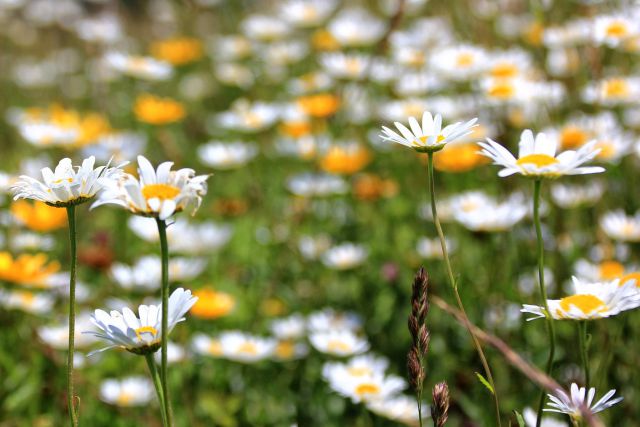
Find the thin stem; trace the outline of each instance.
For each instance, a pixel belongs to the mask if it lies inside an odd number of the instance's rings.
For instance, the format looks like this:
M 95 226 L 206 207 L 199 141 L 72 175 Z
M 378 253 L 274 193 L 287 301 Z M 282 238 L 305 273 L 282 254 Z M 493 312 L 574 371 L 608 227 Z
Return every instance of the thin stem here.
M 579 342 L 581 354 L 581 361 L 584 372 L 585 378 L 585 386 L 588 391 L 590 384 L 590 374 L 588 354 L 588 342 L 587 321 L 580 321 L 578 324 L 578 328 Z
M 475 348 L 481 361 L 487 379 L 493 390 L 493 395 L 497 424 L 500 427 L 501 425 L 499 401 L 491 370 L 487 361 L 486 357 L 480 344 L 470 325 L 469 320 L 460 297 L 448 254 L 445 237 L 441 226 L 437 212 L 434 175 L 433 158 L 433 152 L 428 153 L 428 174 L 430 197 L 433 220 L 438 234 L 450 284 L 454 293 L 457 305 L 465 320 L 465 325 L 472 339 Z
M 166 223 L 164 220 L 156 219 L 160 239 L 162 263 L 162 284 L 161 288 L 162 310 L 161 362 L 160 379 L 161 377 L 165 413 L 167 420 L 167 426 L 172 427 L 172 411 L 169 390 L 168 392 L 167 369 L 167 353 L 168 331 L 168 310 L 169 290 L 168 263 L 169 261 L 168 246 L 166 231 Z
M 147 353 L 145 357 L 156 391 L 160 406 L 161 410 L 160 409 L 162 420 L 163 426 L 167 427 L 168 425 L 165 408 L 165 403 L 162 386 L 162 382 L 159 375 L 153 355 L 153 353 Z
M 69 308 L 68 331 L 68 348 L 67 371 L 67 392 L 68 406 L 71 419 L 71 426 L 76 427 L 78 424 L 78 415 L 76 410 L 73 379 L 74 361 L 75 318 L 75 299 L 76 277 L 77 252 L 76 243 L 77 238 L 75 216 L 75 205 L 66 206 L 67 213 L 70 244 L 70 270 L 69 293 Z
M 422 390 L 420 390 L 417 394 L 417 401 L 418 413 L 419 423 L 419 427 L 423 427 L 422 414 Z
M 540 193 L 542 180 L 536 179 L 534 182 L 534 221 L 537 239 L 537 257 L 538 265 L 539 287 L 543 305 L 546 311 L 546 321 L 549 344 L 549 354 L 545 372 L 550 377 L 553 366 L 555 351 L 555 330 L 553 321 L 548 305 L 544 273 L 544 243 L 542 235 L 540 217 Z M 542 390 L 539 402 L 536 423 L 536 427 L 540 427 L 542 419 L 542 414 L 544 405 L 546 398 L 546 392 Z

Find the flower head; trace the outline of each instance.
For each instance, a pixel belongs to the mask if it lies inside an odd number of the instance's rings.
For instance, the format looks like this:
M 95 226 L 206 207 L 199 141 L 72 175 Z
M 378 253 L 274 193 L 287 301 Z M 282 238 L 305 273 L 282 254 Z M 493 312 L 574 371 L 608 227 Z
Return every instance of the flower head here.
M 557 178 L 564 175 L 577 175 L 604 172 L 604 167 L 581 167 L 581 165 L 591 160 L 597 156 L 600 150 L 595 147 L 596 141 L 589 142 L 581 147 L 576 151 L 569 150 L 556 155 L 557 141 L 547 138 L 543 132 L 534 137 L 533 131 L 527 129 L 521 134 L 518 157 L 517 159 L 503 146 L 487 137 L 487 143 L 478 143 L 483 148 L 480 153 L 494 160 L 494 164 L 505 167 L 497 174 L 503 178 L 517 173 L 527 176 L 538 178 Z
M 41 201 L 51 206 L 64 207 L 75 205 L 85 202 L 91 199 L 107 185 L 120 178 L 123 173 L 119 166 L 115 167 L 101 166 L 94 169 L 95 157 L 91 156 L 83 161 L 81 166 L 74 166 L 69 158 L 61 159 L 53 172 L 48 166 L 41 170 L 43 181 L 38 180 L 23 174 L 11 188 L 14 193 L 14 200 L 23 199 L 31 199 Z
M 595 388 L 589 388 L 588 394 L 585 387 L 578 387 L 577 383 L 572 383 L 570 391 L 570 396 L 561 390 L 557 390 L 556 395 L 548 395 L 551 402 L 547 403 L 550 408 L 545 408 L 544 411 L 568 414 L 573 420 L 581 420 L 581 409 L 586 406 L 591 412 L 596 413 L 600 412 L 622 401 L 624 397 L 619 397 L 612 399 L 616 391 L 615 389 L 609 390 L 602 398 L 592 405 L 595 394 Z
M 91 316 L 91 322 L 102 331 L 85 331 L 89 334 L 106 341 L 111 345 L 96 352 L 100 352 L 115 347 L 121 347 L 132 353 L 139 354 L 153 353 L 161 347 L 162 325 L 162 305 L 140 305 L 138 310 L 139 316 L 136 316 L 132 310 L 126 307 L 121 312 L 113 310 L 109 313 L 99 309 Z M 197 297 L 192 296 L 190 291 L 179 287 L 170 295 L 168 309 L 168 333 L 172 330 L 177 323 L 185 320 L 184 316 L 197 301 Z
M 384 133 L 380 136 L 385 140 L 395 142 L 404 145 L 422 153 L 439 151 L 448 143 L 471 133 L 476 124 L 477 118 L 471 119 L 465 123 L 459 122 L 454 123 L 442 128 L 442 117 L 439 113 L 433 117 L 430 112 L 424 111 L 421 125 L 415 117 L 409 117 L 409 121 L 410 129 L 398 122 L 393 122 L 401 135 L 385 126 L 382 127 Z
M 124 174 L 120 180 L 105 181 L 105 190 L 97 201 L 93 204 L 91 208 L 106 204 L 115 204 L 123 207 L 138 215 L 156 217 L 162 220 L 193 205 L 193 214 L 197 210 L 207 190 L 206 181 L 210 175 L 202 175 L 196 176 L 194 170 L 187 168 L 171 171 L 172 162 L 165 162 L 159 165 L 156 170 L 144 156 L 138 156 L 138 165 L 139 179 L 129 174 Z

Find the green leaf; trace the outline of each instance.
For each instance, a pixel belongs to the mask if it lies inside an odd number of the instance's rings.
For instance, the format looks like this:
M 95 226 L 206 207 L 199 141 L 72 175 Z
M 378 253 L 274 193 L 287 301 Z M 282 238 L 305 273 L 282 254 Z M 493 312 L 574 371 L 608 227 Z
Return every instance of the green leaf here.
M 519 427 L 525 427 L 525 422 L 523 417 L 518 411 L 514 410 L 514 414 L 516 417 L 517 422 Z
M 476 375 L 479 380 L 491 393 L 491 394 L 495 394 L 493 387 L 489 384 L 489 383 L 480 373 L 476 372 L 475 373 Z

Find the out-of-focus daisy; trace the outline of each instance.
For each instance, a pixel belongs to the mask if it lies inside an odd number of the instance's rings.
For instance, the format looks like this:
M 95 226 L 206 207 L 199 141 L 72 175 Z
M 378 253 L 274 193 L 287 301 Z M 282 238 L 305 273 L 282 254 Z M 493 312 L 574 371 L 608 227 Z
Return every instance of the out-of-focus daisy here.
M 287 22 L 274 16 L 255 14 L 246 17 L 241 24 L 243 33 L 249 38 L 264 42 L 272 42 L 283 38 L 290 33 L 292 29 Z
M 362 318 L 355 313 L 349 312 L 339 312 L 327 307 L 326 309 L 314 312 L 309 315 L 307 320 L 308 328 L 311 331 L 349 330 L 357 333 L 362 327 Z
M 34 251 L 32 250 L 41 251 L 51 250 L 55 247 L 56 239 L 52 236 L 48 235 L 44 235 L 40 233 L 23 232 L 11 236 L 8 244 L 9 248 L 15 252 L 26 251 L 24 250 Z
M 603 44 L 612 47 L 617 47 L 626 41 L 640 33 L 640 29 L 633 18 L 621 15 L 616 16 L 596 16 L 593 27 L 593 38 L 597 44 Z
M 343 377 L 332 375 L 332 371 L 329 371 L 325 379 L 333 390 L 345 397 L 349 398 L 355 403 L 367 403 L 377 401 L 384 401 L 396 395 L 407 386 L 405 381 L 399 376 L 379 374 L 371 376 L 354 377 L 354 376 Z
M 598 413 L 613 406 L 623 400 L 623 397 L 612 398 L 615 394 L 616 390 L 610 390 L 599 400 L 594 404 L 592 404 L 596 392 L 595 388 L 590 388 L 588 392 L 585 387 L 580 387 L 575 383 L 571 383 L 570 396 L 561 390 L 558 390 L 555 395 L 548 394 L 550 401 L 544 411 L 561 413 L 569 415 L 574 420 L 582 420 L 582 414 L 581 410 L 583 406 L 588 407 L 592 413 Z
M 426 237 L 419 239 L 416 245 L 416 250 L 418 254 L 422 257 L 426 259 L 442 259 L 443 256 L 440 241 L 438 238 L 431 239 Z M 454 241 L 447 239 L 446 242 L 447 252 L 450 254 L 454 252 L 456 248 L 456 244 Z
M 123 308 L 122 313 L 114 310 L 110 314 L 98 308 L 91 317 L 92 323 L 102 331 L 87 331 L 85 332 L 105 341 L 111 345 L 92 353 L 104 351 L 116 347 L 121 347 L 132 353 L 143 355 L 157 351 L 161 347 L 162 325 L 162 305 L 140 305 L 138 311 L 139 317 L 127 307 Z M 169 296 L 168 315 L 168 332 L 172 331 L 176 324 L 185 320 L 184 316 L 196 302 L 197 298 L 192 296 L 190 291 L 179 287 Z
M 525 427 L 536 427 L 537 419 L 537 413 L 532 408 L 526 407 L 522 413 L 525 423 Z M 540 427 L 567 427 L 567 423 L 550 417 L 544 417 L 541 421 Z
M 577 261 L 574 268 L 577 277 L 586 281 L 598 282 L 603 281 L 610 281 L 616 279 L 622 279 L 625 273 L 625 269 L 624 265 L 617 261 L 609 259 L 595 264 L 583 259 Z
M 549 316 L 555 319 L 588 320 L 600 319 L 616 315 L 623 311 L 634 309 L 640 306 L 640 295 L 634 279 L 621 284 L 618 279 L 609 282 L 595 283 L 582 282 L 574 276 L 573 281 L 574 293 L 559 300 L 546 300 L 551 313 L 547 313 L 543 307 L 525 304 L 521 312 L 535 315 L 527 320 L 532 320 Z
M 415 397 L 411 397 L 404 395 L 397 395 L 382 399 L 374 400 L 367 402 L 367 408 L 374 413 L 385 418 L 410 426 L 414 426 L 418 424 L 419 420 L 419 409 Z M 422 420 L 430 416 L 424 403 L 422 404 Z
M 621 77 L 612 77 L 598 81 L 592 82 L 585 86 L 582 93 L 582 97 L 585 102 L 595 104 L 601 104 L 605 106 L 609 106 L 622 105 L 632 103 L 637 99 L 640 92 L 640 79 L 636 77 Z
M 316 26 L 325 21 L 334 10 L 337 4 L 336 0 L 289 0 L 280 5 L 280 15 L 294 26 L 306 28 Z
M 177 66 L 186 64 L 199 60 L 203 55 L 203 48 L 202 44 L 198 39 L 186 37 L 179 37 L 155 42 L 151 45 L 150 50 L 152 52 L 153 56 L 161 60 Z
M 161 278 L 161 260 L 159 256 L 149 255 L 139 258 L 132 267 L 122 263 L 114 263 L 110 269 L 110 273 L 113 279 L 121 286 L 126 289 L 151 290 L 159 289 Z M 207 264 L 206 260 L 202 258 L 184 257 L 172 257 L 169 262 L 169 280 L 172 282 L 182 282 L 192 280 L 203 272 Z
M 316 174 L 305 173 L 291 177 L 287 181 L 287 188 L 294 194 L 298 196 L 309 197 L 319 197 L 344 194 L 348 191 L 348 187 L 346 183 L 341 177 L 327 174 Z
M 138 167 L 139 179 L 129 174 L 125 174 L 117 181 L 101 181 L 105 186 L 105 190 L 91 208 L 105 204 L 114 204 L 122 207 L 138 215 L 154 217 L 164 220 L 176 213 L 193 206 L 193 214 L 197 210 L 207 190 L 206 181 L 209 175 L 202 175 L 196 176 L 193 169 L 184 168 L 176 171 L 170 171 L 174 162 L 164 162 L 155 170 L 149 161 L 144 156 L 138 156 Z
M 227 331 L 220 334 L 217 339 L 221 352 L 220 356 L 231 360 L 243 363 L 254 363 L 269 358 L 272 354 L 277 344 L 276 340 L 269 338 L 264 338 L 255 336 L 239 331 Z
M 309 350 L 307 345 L 303 343 L 292 340 L 278 340 L 276 345 L 273 351 L 272 357 L 278 361 L 287 361 L 294 360 L 302 358 L 307 355 Z
M 95 156 L 98 161 L 107 161 L 112 158 L 114 162 L 122 162 L 141 154 L 144 150 L 146 143 L 146 138 L 144 134 L 122 131 L 120 132 L 112 132 L 105 134 L 100 137 L 93 143 L 84 147 L 82 152 L 87 156 Z
M 11 188 L 15 195 L 13 200 L 24 199 L 31 199 L 40 201 L 52 206 L 61 207 L 76 205 L 90 200 L 106 186 L 112 184 L 121 177 L 123 172 L 119 167 L 101 166 L 94 169 L 95 157 L 89 157 L 83 161 L 81 166 L 74 167 L 70 159 L 66 157 L 60 161 L 53 172 L 48 166 L 41 170 L 43 182 L 26 175 L 21 175 L 19 179 Z
M 69 331 L 68 324 L 66 323 L 46 325 L 39 327 L 37 331 L 39 338 L 48 345 L 59 350 L 68 350 L 68 343 Z M 83 313 L 76 316 L 75 323 L 74 346 L 77 348 L 85 348 L 95 342 L 95 338 L 87 334 L 81 332 L 91 326 L 89 313 Z
M 167 363 L 172 364 L 177 363 L 183 361 L 187 358 L 187 353 L 183 347 L 171 341 L 167 341 Z M 161 364 L 161 352 L 155 352 L 154 356 L 156 363 Z
M 10 211 L 17 221 L 32 230 L 40 232 L 46 232 L 66 227 L 67 219 L 65 211 L 48 205 L 43 202 L 30 203 L 22 199 L 11 204 Z
M 103 381 L 100 385 L 100 391 L 99 393 L 100 399 L 107 403 L 118 406 L 123 407 L 145 406 L 153 399 L 154 393 L 154 387 L 150 380 L 145 377 L 128 377 L 120 380 L 116 379 L 108 379 Z
M 320 235 L 316 236 L 301 236 L 298 242 L 298 249 L 301 254 L 305 259 L 310 260 L 314 260 L 321 256 L 331 245 L 331 239 L 326 235 Z
M 524 203 L 524 198 L 521 194 L 516 194 L 512 196 L 504 202 L 499 202 L 489 197 L 485 193 L 474 191 L 462 194 L 452 199 L 452 204 L 454 219 L 465 227 L 472 231 L 479 232 L 490 232 L 505 231 L 511 229 L 513 226 L 524 218 L 528 211 Z
M 310 333 L 309 339 L 313 347 L 318 351 L 335 356 L 345 357 L 366 352 L 369 348 L 369 344 L 365 337 L 358 336 L 354 331 L 343 329 L 344 330 L 335 329 L 326 331 L 315 331 Z
M 155 96 L 151 94 L 142 94 L 137 97 L 133 108 L 136 118 L 142 122 L 154 125 L 164 125 L 176 122 L 182 120 L 186 114 L 184 106 L 179 102 L 169 98 L 163 98 Z
M 385 23 L 362 8 L 351 8 L 341 10 L 331 21 L 327 28 L 332 37 L 343 47 L 352 47 L 369 46 L 373 44 L 381 38 L 385 31 Z
M 12 283 L 29 286 L 38 287 L 49 287 L 52 276 L 60 270 L 60 264 L 56 261 L 49 262 L 45 253 L 32 254 L 23 254 L 14 258 L 9 252 L 0 252 L 0 279 Z
M 18 309 L 28 313 L 44 315 L 50 313 L 54 306 L 55 298 L 51 295 L 44 293 L 36 293 L 28 291 L 24 291 L 20 290 L 16 291 L 8 291 L 0 290 L 0 305 L 6 309 Z
M 292 340 L 302 338 L 306 331 L 306 320 L 301 314 L 294 314 L 285 318 L 277 319 L 271 322 L 270 329 L 274 336 L 281 340 Z
M 235 298 L 230 294 L 213 290 L 213 289 L 206 288 L 204 289 L 200 289 L 193 292 L 194 296 L 198 298 L 198 300 L 191 310 L 191 316 L 207 319 L 214 319 L 229 315 L 229 314 L 234 308 L 236 304 Z
M 307 55 L 309 48 L 307 42 L 300 40 L 290 40 L 288 41 L 282 41 L 270 44 L 264 50 L 260 50 L 259 54 L 264 60 L 268 66 L 272 66 L 274 70 L 278 68 L 294 64 L 302 60 Z
M 383 125 L 383 134 L 380 136 L 385 140 L 398 143 L 407 147 L 412 148 L 418 152 L 432 152 L 440 150 L 448 143 L 471 133 L 474 126 L 477 120 L 476 118 L 470 120 L 465 123 L 460 122 L 454 123 L 442 128 L 442 117 L 439 113 L 433 117 L 430 112 L 425 111 L 422 116 L 422 121 L 421 125 L 414 117 L 409 117 L 409 121 L 410 129 L 401 123 L 395 121 L 396 128 L 400 131 L 401 135 Z
M 366 259 L 368 253 L 366 249 L 360 245 L 352 243 L 344 243 L 333 247 L 332 247 L 323 254 L 322 261 L 326 266 L 334 269 L 343 270 L 350 269 L 362 264 Z
M 105 55 L 104 60 L 107 65 L 120 73 L 148 80 L 165 80 L 171 77 L 173 73 L 171 65 L 167 62 L 158 60 L 151 57 L 137 56 L 128 55 L 118 52 L 110 52 Z
M 326 362 L 323 367 L 323 375 L 325 378 L 336 377 L 343 377 L 341 378 L 352 377 L 356 378 L 365 377 L 372 377 L 377 375 L 384 374 L 388 367 L 389 362 L 386 358 L 377 356 L 372 354 L 357 355 L 346 362 Z
M 241 142 L 225 143 L 213 141 L 198 147 L 198 156 L 203 163 L 215 169 L 219 169 L 224 170 L 237 168 L 243 166 L 257 155 L 258 151 L 256 145 Z
M 640 212 L 633 216 L 628 216 L 621 210 L 606 212 L 600 220 L 600 226 L 605 233 L 612 239 L 625 242 L 635 242 L 640 241 Z
M 194 254 L 216 251 L 228 243 L 232 236 L 233 230 L 231 226 L 227 224 L 220 224 L 210 221 L 199 223 L 191 223 L 183 218 L 179 218 L 167 228 L 167 237 L 169 245 L 169 250 L 173 253 Z M 128 224 L 132 231 L 141 238 L 149 242 L 159 242 L 159 237 L 157 231 L 157 225 L 153 219 L 139 216 L 134 216 L 129 219 Z
M 559 206 L 566 209 L 581 206 L 589 206 L 594 204 L 601 198 L 605 191 L 605 187 L 601 181 L 593 181 L 585 185 L 567 185 L 559 183 L 555 183 L 551 188 L 551 195 L 554 202 Z
M 255 76 L 249 68 L 243 65 L 231 63 L 219 63 L 214 66 L 214 74 L 217 80 L 226 85 L 235 86 L 246 89 L 252 86 L 255 82 Z
M 334 143 L 323 152 L 320 159 L 320 168 L 326 172 L 340 174 L 352 174 L 361 170 L 370 162 L 371 156 L 368 150 L 361 144 L 351 141 Z
M 586 144 L 576 151 L 565 151 L 556 156 L 557 142 L 553 140 L 549 140 L 544 133 L 540 133 L 534 138 L 533 132 L 528 129 L 522 133 L 519 145 L 519 151 L 517 159 L 506 149 L 496 142 L 488 138 L 486 143 L 478 143 L 482 148 L 481 153 L 493 160 L 495 164 L 504 167 L 497 175 L 504 177 L 519 173 L 525 176 L 537 178 L 555 178 L 565 175 L 573 175 L 597 173 L 605 171 L 603 167 L 582 167 L 581 165 L 593 159 L 600 152 L 595 146 L 595 141 Z
M 369 57 L 363 54 L 347 54 L 339 52 L 327 53 L 320 57 L 320 62 L 327 73 L 334 77 L 339 78 L 353 80 L 358 80 L 363 78 L 368 70 L 372 58 Z
M 246 100 L 242 99 L 237 101 L 232 105 L 231 109 L 216 116 L 216 120 L 219 125 L 226 128 L 250 133 L 260 131 L 270 126 L 277 120 L 280 113 L 279 109 L 274 105 L 261 102 L 250 103 Z
M 478 47 L 470 45 L 459 45 L 440 49 L 431 57 L 431 65 L 434 70 L 445 78 L 455 80 L 468 80 L 478 75 L 486 68 L 488 63 L 485 51 Z

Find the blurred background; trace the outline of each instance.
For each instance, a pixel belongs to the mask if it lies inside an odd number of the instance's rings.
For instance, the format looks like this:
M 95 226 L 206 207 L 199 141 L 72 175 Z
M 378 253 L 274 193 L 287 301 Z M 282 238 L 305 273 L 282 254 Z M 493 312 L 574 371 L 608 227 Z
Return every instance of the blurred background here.
M 0 0 L 0 186 L 2 190 L 0 273 L 0 426 L 48 427 L 66 423 L 65 382 L 68 242 L 65 211 L 11 198 L 9 187 L 20 173 L 39 178 L 40 169 L 68 156 L 76 163 L 93 154 L 99 163 L 132 161 L 125 169 L 133 174 L 137 154 L 212 174 L 205 202 L 194 217 L 182 212 L 169 229 L 172 284 L 193 290 L 201 300 L 172 334 L 170 377 L 177 426 L 372 426 L 417 425 L 411 390 L 398 391 L 377 405 L 355 403 L 326 379 L 327 363 L 367 352 L 386 359 L 385 375 L 405 378 L 410 337 L 406 327 L 413 274 L 424 265 L 431 278 L 429 292 L 452 302 L 429 209 L 425 157 L 379 138 L 380 128 L 429 111 L 442 114 L 446 124 L 479 117 L 477 131 L 435 155 L 439 207 L 463 298 L 472 322 L 499 336 L 539 367 L 548 357 L 543 321 L 525 322 L 520 305 L 538 303 L 534 228 L 531 220 L 532 182 L 522 178 L 497 178 L 497 169 L 477 153 L 477 142 L 489 137 L 515 151 L 521 130 L 543 131 L 563 149 L 574 149 L 596 138 L 601 151 L 595 162 L 606 167 L 606 174 L 550 181 L 543 186 L 544 235 L 551 297 L 561 297 L 572 275 L 594 281 L 623 277 L 637 270 L 640 218 L 636 218 L 638 168 L 640 7 L 633 1 L 416 0 L 148 1 Z M 117 309 L 158 301 L 160 265 L 155 223 L 106 206 L 92 211 L 87 203 L 78 209 L 80 277 L 78 331 L 93 329 L 88 316 L 94 309 Z M 78 332 L 77 386 L 82 426 L 161 426 L 158 408 L 143 358 L 116 349 L 87 358 L 86 353 L 101 346 Z M 434 306 L 427 319 L 431 334 L 426 389 L 445 379 L 451 390 L 450 426 L 494 425 L 490 394 L 474 374 L 483 371 L 465 329 Z M 638 392 L 638 314 L 630 312 L 590 323 L 592 376 L 599 396 L 614 387 L 625 400 L 602 415 L 608 426 L 633 426 L 640 415 Z M 488 348 L 504 419 L 537 405 L 539 390 Z M 554 378 L 563 386 L 582 381 L 575 323 L 557 321 L 558 347 Z

